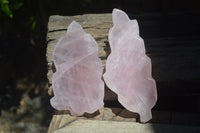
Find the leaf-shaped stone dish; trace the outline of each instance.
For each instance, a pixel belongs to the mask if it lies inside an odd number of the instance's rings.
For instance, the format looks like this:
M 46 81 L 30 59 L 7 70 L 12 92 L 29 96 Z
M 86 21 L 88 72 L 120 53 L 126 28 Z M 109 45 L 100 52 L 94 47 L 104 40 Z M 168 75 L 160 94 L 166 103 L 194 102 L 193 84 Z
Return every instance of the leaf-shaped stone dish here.
M 54 50 L 53 55 L 53 59 L 56 67 L 56 71 L 53 75 L 52 82 L 54 97 L 50 101 L 51 105 L 58 110 L 70 110 L 71 114 L 77 116 L 81 115 L 85 112 L 92 113 L 96 111 L 104 105 L 103 101 L 104 93 L 104 84 L 101 78 L 103 70 L 101 60 L 97 57 L 98 47 L 97 43 L 90 34 L 86 34 L 82 28 L 77 22 L 73 21 L 69 26 L 66 35 L 60 38 Z

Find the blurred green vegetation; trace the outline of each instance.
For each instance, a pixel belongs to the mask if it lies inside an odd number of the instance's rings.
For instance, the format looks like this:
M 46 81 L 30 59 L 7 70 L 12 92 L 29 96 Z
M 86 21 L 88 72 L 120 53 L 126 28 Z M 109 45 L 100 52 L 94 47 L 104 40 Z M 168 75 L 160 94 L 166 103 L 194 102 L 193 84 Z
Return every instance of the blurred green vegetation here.
M 19 9 L 23 4 L 22 2 L 18 1 L 12 1 L 11 4 L 9 0 L 0 0 L 1 10 L 1 14 L 4 13 L 10 18 L 14 17 L 13 16 L 13 13 L 11 13 L 15 10 Z

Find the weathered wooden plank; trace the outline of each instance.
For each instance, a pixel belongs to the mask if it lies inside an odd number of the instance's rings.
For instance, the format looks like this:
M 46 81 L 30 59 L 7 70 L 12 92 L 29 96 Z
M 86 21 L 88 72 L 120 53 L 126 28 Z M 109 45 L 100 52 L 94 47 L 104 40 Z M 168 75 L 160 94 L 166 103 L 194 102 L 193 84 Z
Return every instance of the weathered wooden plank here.
M 200 38 L 194 34 L 193 35 L 192 28 L 195 32 L 200 31 L 195 29 L 196 23 L 190 26 L 189 30 L 185 32 L 183 29 L 186 23 L 185 21 L 177 26 L 179 30 L 177 34 L 170 31 L 170 27 L 161 27 L 169 21 L 172 25 L 171 20 L 161 21 L 157 21 L 160 16 L 148 17 L 150 16 L 136 16 L 139 20 L 140 30 L 144 38 L 147 54 L 152 60 L 153 76 L 157 82 L 159 95 L 159 99 L 165 99 L 161 96 L 171 96 L 179 98 L 185 96 L 189 99 L 189 96 L 196 97 L 200 96 L 200 92 L 197 86 L 199 82 L 200 76 Z M 46 52 L 48 67 L 48 71 L 47 76 L 51 85 L 52 81 L 52 76 L 54 68 L 52 57 L 52 52 L 58 39 L 65 34 L 68 25 L 74 20 L 80 23 L 86 32 L 90 33 L 96 40 L 99 46 L 98 56 L 101 58 L 105 67 L 106 58 L 110 51 L 107 38 L 109 29 L 112 25 L 111 14 L 85 14 L 87 15 L 67 16 L 51 16 L 48 23 L 47 44 L 47 52 Z M 95 129 L 101 128 L 97 131 L 108 131 L 101 129 L 103 124 L 96 122 L 96 120 L 103 121 L 104 124 L 105 121 L 121 121 L 118 125 L 119 128 L 123 123 L 124 127 L 130 125 L 137 125 L 134 129 L 140 127 L 140 124 L 125 122 L 130 121 L 134 122 L 138 119 L 138 115 L 118 107 L 114 108 L 112 102 L 116 100 L 117 96 L 113 92 L 106 88 L 105 93 L 105 102 L 110 100 L 112 105 L 108 108 L 103 108 L 94 114 L 90 115 L 86 114 L 82 117 L 73 117 L 66 113 L 58 112 L 58 114 L 53 117 L 49 128 L 49 132 L 62 132 L 64 128 L 72 125 L 76 127 L 69 127 L 66 132 L 74 128 L 78 131 L 82 129 L 73 122 L 80 121 L 87 123 L 87 119 L 91 119 L 97 124 L 101 125 Z M 196 125 L 200 123 L 199 119 L 199 115 L 191 113 L 177 113 L 172 111 L 170 112 L 157 112 L 153 111 L 153 118 L 151 122 L 156 123 L 160 122 L 163 123 L 177 124 L 192 125 Z M 153 125 L 155 131 L 161 132 L 162 129 L 164 133 L 166 128 L 170 128 L 165 132 L 174 132 L 178 131 L 182 132 L 181 128 L 172 126 Z M 151 132 L 150 128 L 142 125 L 140 131 L 146 133 Z M 117 123 L 114 122 L 114 127 L 112 122 L 109 125 L 112 130 L 115 130 Z M 188 132 L 193 130 L 190 128 L 186 128 Z M 48 92 L 52 95 L 51 88 Z M 189 105 L 184 103 L 184 108 Z M 173 23 L 179 24 L 175 20 L 175 18 Z M 193 131 L 199 131 L 195 127 Z M 91 132 L 95 126 L 90 128 Z M 165 31 L 160 31 L 160 29 L 165 29 Z M 130 129 L 131 133 L 133 130 L 131 127 Z M 170 105 L 173 102 L 169 101 Z M 176 29 L 176 26 L 172 27 Z M 173 130 L 172 128 L 176 129 L 178 130 Z M 191 89 L 191 84 L 193 85 Z M 118 130 L 123 132 L 123 130 Z M 177 104 L 176 106 L 181 104 Z
M 62 128 L 69 128 L 67 127 L 68 125 L 70 129 L 71 124 L 77 120 L 81 119 L 86 120 L 91 119 L 89 120 L 110 121 L 117 121 L 121 122 L 118 124 L 125 124 L 128 122 L 132 122 L 130 123 L 135 124 L 137 119 L 139 118 L 138 114 L 130 112 L 125 109 L 117 108 L 101 108 L 100 111 L 100 113 L 96 113 L 96 115 L 92 114 L 94 115 L 85 114 L 84 116 L 80 117 L 74 117 L 68 114 L 58 114 L 53 116 L 51 123 L 49 127 L 49 133 L 53 133 L 52 132 Z M 172 112 L 152 111 L 153 119 L 149 122 L 153 124 L 151 125 L 157 124 L 161 124 L 159 123 L 165 124 L 176 125 L 195 126 L 199 126 L 200 122 L 200 114 L 196 113 L 178 112 Z M 176 126 L 173 127 L 175 128 L 174 130 L 178 127 Z M 110 126 L 110 128 L 115 128 L 111 126 Z M 148 133 L 146 130 L 144 133 Z
M 174 19 L 172 24 L 170 19 L 160 19 L 160 16 L 149 16 L 145 15 L 137 16 L 132 15 L 132 18 L 137 18 L 140 26 L 141 35 L 145 37 L 144 38 L 147 54 L 147 55 L 151 57 L 152 62 L 153 76 L 156 79 L 158 86 L 166 86 L 166 83 L 168 83 L 168 93 L 164 92 L 162 87 L 157 88 L 163 90 L 159 91 L 160 95 L 166 95 L 170 96 L 174 89 L 173 85 L 179 85 L 175 88 L 177 89 L 181 88 L 183 90 L 185 89 L 189 92 L 185 93 L 178 93 L 184 95 L 189 94 L 192 90 L 187 87 L 190 83 L 194 83 L 190 81 L 196 81 L 200 79 L 200 40 L 199 36 L 192 33 L 192 28 L 196 33 L 200 30 L 194 28 L 198 26 L 196 23 L 194 25 L 190 25 L 190 28 L 186 27 L 187 31 L 183 32 L 181 37 L 181 31 L 185 28 L 184 26 L 190 22 L 183 21 L 180 25 L 176 26 L 179 30 L 176 32 L 169 28 L 175 28 L 174 22 L 175 24 L 180 23 L 178 19 Z M 108 32 L 112 25 L 111 14 L 84 14 L 86 15 L 68 16 L 52 16 L 49 18 L 47 38 L 47 60 L 49 67 L 48 78 L 51 85 L 52 71 L 52 56 L 52 52 L 57 41 L 61 36 L 65 34 L 68 25 L 74 20 L 78 22 L 83 26 L 84 30 L 92 35 L 96 40 L 99 46 L 99 50 L 98 55 L 102 60 L 104 67 L 106 60 L 108 53 L 109 55 L 110 49 L 108 43 Z M 180 80 L 184 85 L 177 84 Z M 179 16 L 178 18 L 182 20 Z M 165 31 L 160 31 L 162 29 Z M 169 23 L 169 25 L 165 25 Z
M 53 116 L 49 127 L 49 131 L 48 132 L 50 133 L 58 129 L 63 127 L 65 125 L 69 125 L 73 122 L 78 119 L 84 119 L 99 120 L 116 121 L 123 121 L 136 122 L 136 119 L 138 119 L 138 115 L 135 113 L 130 112 L 125 109 L 119 108 L 110 108 L 102 107 L 100 110 L 92 114 L 86 114 L 86 112 L 83 116 L 77 117 L 71 116 L 68 111 L 57 111 L 54 116 Z
M 108 35 L 109 28 L 113 26 L 112 25 L 111 14 L 86 14 L 88 15 L 68 16 L 51 16 L 49 19 L 48 27 L 47 40 L 48 44 L 47 45 L 47 53 L 46 53 L 48 65 L 48 72 L 47 76 L 51 85 L 52 81 L 52 61 L 53 63 L 52 54 L 53 50 L 59 38 L 65 34 L 67 29 L 67 26 L 74 20 L 81 24 L 85 32 L 89 33 L 94 37 L 97 42 L 99 46 L 98 56 L 102 59 L 103 64 L 105 65 L 105 60 L 107 56 L 106 51 L 104 50 L 108 41 L 107 37 Z
M 81 133 L 79 132 L 84 133 L 195 133 L 200 132 L 200 127 L 181 126 L 170 125 L 158 124 L 141 124 L 133 122 L 121 122 L 111 121 L 107 121 L 87 120 L 79 119 L 73 122 L 68 125 L 64 126 L 64 127 L 54 131 L 53 133 Z

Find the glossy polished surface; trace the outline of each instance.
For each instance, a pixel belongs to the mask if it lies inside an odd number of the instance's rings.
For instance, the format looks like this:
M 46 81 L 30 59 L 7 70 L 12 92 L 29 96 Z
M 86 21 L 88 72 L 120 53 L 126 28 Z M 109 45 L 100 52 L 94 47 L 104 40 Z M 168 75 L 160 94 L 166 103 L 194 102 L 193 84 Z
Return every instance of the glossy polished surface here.
M 59 40 L 54 50 L 53 55 L 54 62 L 56 67 L 56 71 L 53 75 L 52 83 L 53 87 L 54 97 L 50 100 L 51 104 L 55 109 L 60 110 L 70 110 L 71 114 L 77 116 L 81 115 L 85 112 L 92 113 L 96 111 L 103 106 L 104 88 L 104 84 L 101 79 L 103 70 L 101 60 L 97 57 L 98 47 L 97 43 L 90 34 L 86 34 L 82 28 L 77 22 L 73 21 L 69 26 L 66 35 Z
M 130 111 L 139 113 L 141 122 L 146 122 L 152 118 L 151 109 L 155 104 L 157 100 L 157 93 L 155 80 L 151 77 L 151 62 L 150 58 L 146 56 L 145 51 L 144 43 L 143 39 L 139 35 L 139 29 L 138 24 L 136 20 L 130 20 L 126 13 L 118 9 L 114 9 L 112 14 L 114 26 L 110 29 L 109 34 L 109 41 L 111 49 L 111 53 L 108 57 L 106 64 L 106 72 L 103 77 L 108 87 L 118 95 L 118 100 L 124 107 Z

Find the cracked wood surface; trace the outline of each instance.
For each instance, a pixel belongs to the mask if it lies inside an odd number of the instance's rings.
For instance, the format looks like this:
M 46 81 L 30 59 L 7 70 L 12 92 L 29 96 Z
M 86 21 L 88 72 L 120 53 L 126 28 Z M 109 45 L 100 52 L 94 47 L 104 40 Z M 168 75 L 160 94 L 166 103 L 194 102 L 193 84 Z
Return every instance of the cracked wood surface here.
M 195 85 L 199 82 L 200 76 L 200 63 L 199 61 L 200 41 L 199 37 L 191 33 L 192 30 L 185 30 L 189 27 L 184 26 L 191 22 L 183 21 L 177 17 L 177 21 L 173 16 L 173 26 L 169 16 L 165 17 L 168 18 L 163 20 L 158 16 L 145 16 L 140 15 L 138 20 L 142 37 L 144 38 L 147 54 L 152 60 L 153 76 L 156 80 L 159 86 L 159 93 L 160 104 L 162 104 L 162 98 L 167 98 L 161 96 L 171 96 L 175 97 L 180 96 L 197 96 L 200 92 L 195 90 Z M 110 51 L 108 43 L 108 32 L 112 25 L 111 14 L 85 14 L 87 15 L 67 16 L 60 16 L 56 15 L 49 18 L 47 37 L 47 49 L 46 53 L 48 66 L 48 76 L 50 86 L 52 82 L 52 75 L 55 68 L 53 67 L 52 52 L 59 38 L 65 34 L 67 29 L 67 26 L 74 20 L 81 24 L 81 25 L 86 32 L 91 34 L 97 42 L 99 46 L 99 50 L 98 55 L 105 66 L 106 58 Z M 69 115 L 68 112 L 62 111 L 57 111 L 53 117 L 49 128 L 49 132 L 61 133 L 64 129 L 67 132 L 74 128 L 77 132 L 81 129 L 80 123 L 84 123 L 82 128 L 89 125 L 93 125 L 90 129 L 95 128 L 103 130 L 103 127 L 105 123 L 109 125 L 112 131 L 122 124 L 124 128 L 127 124 L 138 125 L 134 128 L 141 127 L 141 132 L 148 133 L 152 133 L 147 126 L 136 123 L 135 122 L 138 118 L 137 114 L 129 112 L 127 110 L 117 107 L 116 108 L 112 107 L 106 108 L 106 107 L 90 115 L 86 114 L 82 117 L 74 117 Z M 152 111 L 153 119 L 150 121 L 156 123 L 158 122 L 168 124 L 195 125 L 200 123 L 199 114 L 178 112 L 160 112 Z M 114 100 L 118 97 L 106 88 L 105 97 L 105 101 Z M 170 129 L 166 131 L 175 132 L 171 129 L 176 127 L 167 125 L 166 126 L 160 125 L 158 126 L 154 126 L 157 133 L 161 130 L 165 131 L 166 128 L 166 127 Z M 199 132 L 198 128 L 185 128 L 188 130 L 181 130 L 181 127 L 178 127 L 178 131 L 185 132 L 194 130 Z M 195 29 L 195 33 L 200 31 L 195 24 L 191 24 L 189 28 L 191 29 Z M 171 33 L 171 28 L 177 29 L 175 33 Z M 188 84 L 193 84 L 193 88 L 188 89 Z M 125 130 L 132 132 L 133 128 Z M 135 123 L 129 123 L 126 121 L 131 121 Z M 51 89 L 49 89 L 50 94 L 52 95 Z M 84 132 L 91 132 L 89 129 Z M 169 23 L 169 26 L 163 24 Z M 171 93 L 175 91 L 180 93 Z M 187 21 L 191 19 L 183 19 Z M 94 124 L 88 120 L 92 120 Z M 116 123 L 116 121 L 120 121 L 120 123 Z M 108 131 L 106 126 L 105 131 Z M 174 100 L 175 103 L 178 100 Z M 144 131 L 145 127 L 147 131 Z M 181 24 L 178 19 L 182 22 Z M 172 28 L 170 26 L 171 23 Z M 156 129 L 160 127 L 162 128 Z
M 48 133 L 72 133 L 70 132 L 77 133 L 81 132 L 90 133 L 106 133 L 106 132 L 110 133 L 114 132 L 125 133 L 125 132 L 130 133 L 176 133 L 189 133 L 200 132 L 200 128 L 198 123 L 200 122 L 199 118 L 200 114 L 194 113 L 172 112 L 159 112 L 153 111 L 153 118 L 151 121 L 151 123 L 143 124 L 136 122 L 137 118 L 138 120 L 138 115 L 134 113 L 130 112 L 125 109 L 115 108 L 101 108 L 99 111 L 92 114 L 84 114 L 84 116 L 80 117 L 76 117 L 70 116 L 68 111 L 58 112 L 53 115 L 49 128 Z M 180 116 L 184 116 L 184 118 L 182 117 Z M 158 123 L 163 123 L 161 124 Z
M 196 87 L 189 89 L 190 84 L 193 84 L 193 86 L 197 86 L 200 78 L 200 61 L 199 57 L 200 53 L 200 41 L 199 37 L 200 31 L 199 25 L 200 21 L 189 21 L 193 18 L 199 16 L 185 15 L 165 15 L 164 17 L 157 15 L 149 14 L 151 15 L 139 15 L 129 15 L 132 19 L 137 19 L 140 27 L 140 32 L 145 42 L 146 51 L 147 55 L 151 58 L 152 62 L 152 76 L 156 80 L 160 90 L 159 93 L 160 96 L 172 96 L 177 95 L 182 96 L 186 96 L 197 95 L 193 93 L 197 91 L 199 96 L 200 92 L 196 90 Z M 65 34 L 67 29 L 67 26 L 74 20 L 81 24 L 85 32 L 90 33 L 94 37 L 97 42 L 99 46 L 99 50 L 98 55 L 101 59 L 105 67 L 106 60 L 108 53 L 109 55 L 110 50 L 108 42 L 108 30 L 112 27 L 112 23 L 111 14 L 84 14 L 86 15 L 66 16 L 57 16 L 59 15 L 50 16 L 48 25 L 47 40 L 47 49 L 46 54 L 48 66 L 48 73 L 47 75 L 50 86 L 52 82 L 53 67 L 52 62 L 52 52 L 59 38 Z M 180 92 L 177 94 L 171 92 L 175 91 Z
M 108 32 L 110 28 L 112 25 L 111 14 L 85 14 L 87 15 L 67 16 L 57 16 L 59 15 L 51 16 L 49 19 L 48 27 L 47 40 L 47 50 L 46 54 L 48 66 L 48 70 L 47 77 L 51 86 L 52 82 L 52 79 L 53 69 L 55 69 L 53 65 L 52 53 L 55 46 L 59 38 L 65 34 L 68 26 L 73 20 L 77 21 L 83 28 L 87 34 L 88 33 L 91 34 L 97 42 L 99 47 L 98 56 L 102 61 L 104 67 L 106 61 L 107 55 L 109 51 L 107 46 L 108 44 Z M 50 86 L 49 93 L 51 96 L 52 94 L 52 90 Z
M 145 124 L 126 122 L 108 121 L 87 120 L 79 119 L 78 119 L 68 125 L 65 125 L 61 128 L 54 131 L 53 133 L 196 133 L 200 132 L 200 127 L 194 126 L 195 127 L 187 126 L 174 125 L 156 124 Z

